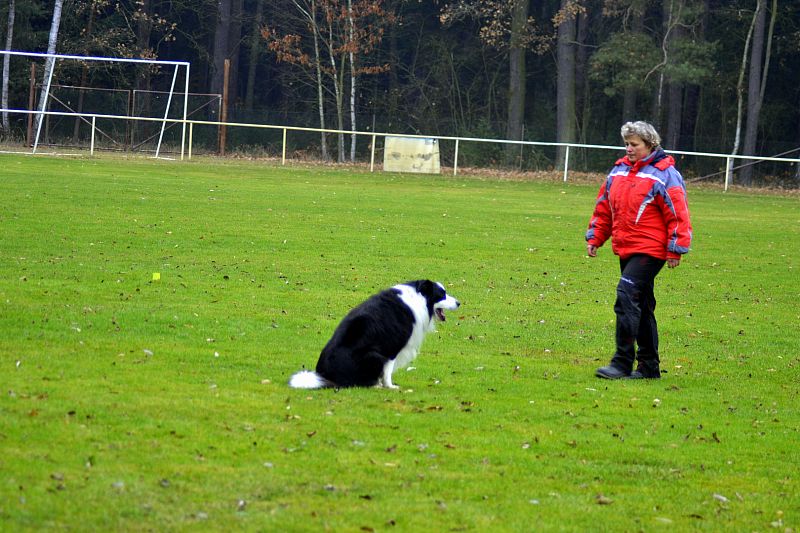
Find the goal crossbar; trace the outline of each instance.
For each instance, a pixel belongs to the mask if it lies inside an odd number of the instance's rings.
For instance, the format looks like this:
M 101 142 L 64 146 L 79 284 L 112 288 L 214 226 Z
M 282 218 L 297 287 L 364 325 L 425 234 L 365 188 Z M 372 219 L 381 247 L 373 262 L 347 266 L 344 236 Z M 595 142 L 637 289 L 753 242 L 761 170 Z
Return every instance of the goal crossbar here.
M 50 59 L 64 59 L 68 60 L 127 63 L 149 64 L 174 66 L 175 70 L 173 76 L 169 99 L 166 108 L 160 136 L 155 156 L 158 157 L 164 130 L 167 122 L 171 100 L 177 78 L 178 69 L 182 66 L 186 68 L 184 93 L 183 120 L 181 139 L 181 159 L 183 159 L 185 143 L 190 71 L 190 63 L 183 61 L 155 60 L 136 58 L 104 57 L 100 56 L 86 56 L 29 52 L 6 50 L 0 50 L 0 55 L 31 57 Z M 45 91 L 37 114 L 44 115 L 47 101 L 49 96 L 54 68 L 49 70 L 48 79 L 44 81 Z M 36 133 L 33 149 L 34 154 L 38 145 L 41 127 L 41 120 Z M 9 109 L 0 109 L 0 112 L 13 111 Z

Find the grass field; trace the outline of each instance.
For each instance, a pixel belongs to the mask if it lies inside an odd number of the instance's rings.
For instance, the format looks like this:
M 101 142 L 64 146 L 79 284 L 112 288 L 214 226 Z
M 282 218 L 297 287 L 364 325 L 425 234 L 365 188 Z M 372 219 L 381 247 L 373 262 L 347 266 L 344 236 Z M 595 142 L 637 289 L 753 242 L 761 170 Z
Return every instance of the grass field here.
M 663 272 L 657 280 L 664 380 L 608 383 L 594 378 L 594 369 L 610 359 L 613 337 L 613 301 L 619 266 L 607 246 L 594 261 L 586 257 L 583 236 L 598 185 L 407 176 L 324 169 L 274 167 L 249 162 L 65 159 L 0 156 L 0 383 L 0 531 L 194 531 L 203 530 L 300 531 L 798 531 L 800 527 L 800 397 L 800 198 L 703 189 L 688 190 L 695 231 L 693 250 L 678 269 Z M 397 282 L 424 277 L 442 281 L 463 304 L 425 343 L 413 369 L 394 375 L 401 390 L 294 391 L 285 386 L 290 373 L 315 363 L 319 351 L 344 312 L 371 294 Z

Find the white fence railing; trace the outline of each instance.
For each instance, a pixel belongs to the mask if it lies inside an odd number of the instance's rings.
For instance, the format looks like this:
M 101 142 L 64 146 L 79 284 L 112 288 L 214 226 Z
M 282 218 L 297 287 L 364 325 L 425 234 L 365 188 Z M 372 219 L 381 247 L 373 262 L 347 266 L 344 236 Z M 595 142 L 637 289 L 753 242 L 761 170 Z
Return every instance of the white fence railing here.
M 5 112 L 17 114 L 39 114 L 53 116 L 63 116 L 79 118 L 91 124 L 90 155 L 94 155 L 95 147 L 96 120 L 103 119 L 138 121 L 179 124 L 188 126 L 188 137 L 182 135 L 180 150 L 180 159 L 192 158 L 193 136 L 194 127 L 198 125 L 229 128 L 246 128 L 282 131 L 281 165 L 286 165 L 287 132 L 321 133 L 355 135 L 370 138 L 370 172 L 375 170 L 375 152 L 378 138 L 393 137 L 432 139 L 439 141 L 453 141 L 455 145 L 453 168 L 453 176 L 458 174 L 459 145 L 464 142 L 487 143 L 541 147 L 565 147 L 565 159 L 563 169 L 563 182 L 567 181 L 570 168 L 570 150 L 576 148 L 621 151 L 621 146 L 533 141 L 523 141 L 432 135 L 419 135 L 355 131 L 261 124 L 161 118 L 135 117 L 128 116 L 50 111 L 36 111 L 16 109 L 0 109 L 0 113 Z M 779 162 L 800 165 L 800 158 L 753 156 L 673 150 L 668 150 L 668 154 L 704 157 L 725 160 L 725 169 L 724 188 L 727 192 L 731 182 L 734 161 Z

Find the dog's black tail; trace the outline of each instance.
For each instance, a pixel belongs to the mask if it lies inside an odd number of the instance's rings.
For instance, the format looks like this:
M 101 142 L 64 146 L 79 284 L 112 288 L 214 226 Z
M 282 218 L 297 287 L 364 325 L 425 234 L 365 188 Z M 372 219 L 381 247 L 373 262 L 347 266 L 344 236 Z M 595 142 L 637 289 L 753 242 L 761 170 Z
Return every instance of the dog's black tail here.
M 334 384 L 317 373 L 313 371 L 303 370 L 292 375 L 289 381 L 289 386 L 293 388 L 304 389 L 316 389 L 334 387 Z

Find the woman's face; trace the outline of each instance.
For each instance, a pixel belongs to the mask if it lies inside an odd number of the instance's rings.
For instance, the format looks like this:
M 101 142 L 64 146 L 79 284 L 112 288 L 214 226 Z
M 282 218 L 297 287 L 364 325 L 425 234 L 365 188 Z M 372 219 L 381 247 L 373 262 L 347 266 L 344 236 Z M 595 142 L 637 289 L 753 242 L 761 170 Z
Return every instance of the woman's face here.
M 636 135 L 624 138 L 626 154 L 631 162 L 634 163 L 639 160 L 646 158 L 651 153 L 651 147 Z

